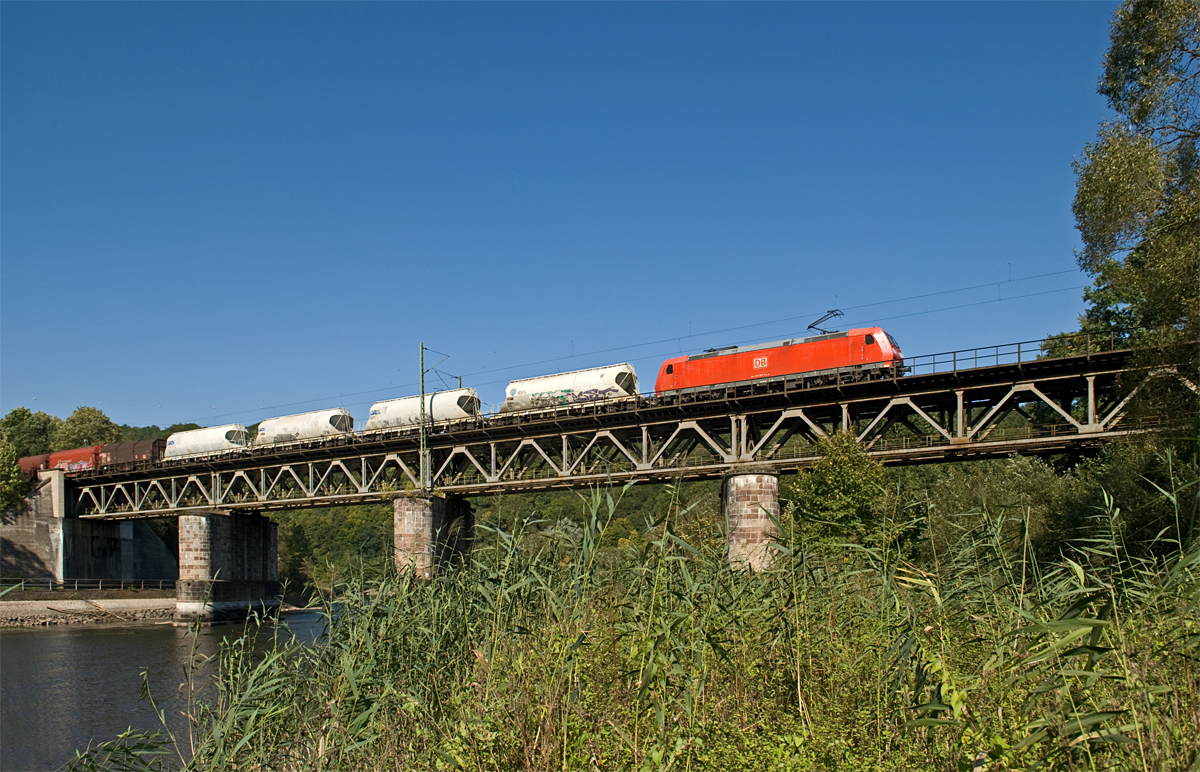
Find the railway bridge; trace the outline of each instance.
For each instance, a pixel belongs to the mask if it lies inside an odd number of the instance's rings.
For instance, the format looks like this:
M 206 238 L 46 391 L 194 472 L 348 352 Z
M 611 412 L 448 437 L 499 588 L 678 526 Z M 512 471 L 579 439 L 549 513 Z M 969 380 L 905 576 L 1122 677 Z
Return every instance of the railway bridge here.
M 870 454 L 886 464 L 912 464 L 1079 451 L 1161 427 L 1156 417 L 1133 409 L 1136 395 L 1151 386 L 1200 392 L 1175 366 L 1139 366 L 1135 352 L 1088 345 L 1077 355 L 1045 359 L 1038 340 L 907 359 L 905 376 L 863 381 L 851 370 L 817 380 L 800 376 L 733 384 L 707 391 L 579 404 L 428 425 L 423 444 L 419 427 L 366 435 L 349 435 L 263 447 L 217 457 L 134 463 L 71 474 L 61 481 L 64 516 L 88 520 L 178 517 L 180 538 L 177 620 L 222 618 L 275 595 L 275 530 L 265 514 L 272 510 L 393 501 L 396 563 L 429 577 L 448 548 L 446 534 L 469 538 L 473 526 L 466 497 L 507 492 L 546 491 L 625 482 L 722 479 L 730 562 L 762 568 L 779 511 L 778 476 L 817 462 L 819 440 L 838 431 L 852 431 Z

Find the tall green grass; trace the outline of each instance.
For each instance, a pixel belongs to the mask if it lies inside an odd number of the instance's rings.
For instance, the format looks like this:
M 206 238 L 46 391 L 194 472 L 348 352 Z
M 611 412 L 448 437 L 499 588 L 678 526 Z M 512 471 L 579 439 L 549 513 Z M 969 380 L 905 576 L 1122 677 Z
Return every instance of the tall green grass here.
M 785 518 L 774 566 L 757 576 L 729 568 L 721 540 L 681 539 L 673 526 L 685 513 L 672 502 L 643 541 L 625 540 L 614 549 L 604 531 L 620 517 L 620 492 L 593 491 L 587 501 L 588 520 L 582 530 L 552 529 L 532 538 L 526 526 L 484 533 L 469 565 L 423 581 L 399 574 L 349 581 L 324 606 L 329 634 L 314 646 L 281 637 L 266 652 L 254 648 L 255 629 L 227 645 L 208 667 L 214 692 L 194 710 L 193 740 L 132 733 L 78 758 L 69 768 L 296 770 L 493 770 L 1200 769 L 1200 548 L 1176 543 L 1166 557 L 1132 558 L 1122 541 L 1117 502 L 1095 512 L 1094 538 L 1077 545 L 1072 559 L 1040 560 L 1029 546 L 1027 513 L 1012 510 L 968 512 L 958 541 L 919 564 L 894 547 L 804 542 Z M 1195 482 L 1161 489 L 1184 521 L 1192 517 Z M 923 512 L 901 509 L 888 532 L 920 530 Z

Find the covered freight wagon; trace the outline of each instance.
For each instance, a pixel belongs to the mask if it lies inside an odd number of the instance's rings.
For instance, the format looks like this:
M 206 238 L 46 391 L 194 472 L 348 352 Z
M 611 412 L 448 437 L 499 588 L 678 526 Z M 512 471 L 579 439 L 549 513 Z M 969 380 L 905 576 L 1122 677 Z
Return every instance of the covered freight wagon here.
M 326 436 L 349 433 L 353 431 L 353 418 L 345 408 L 336 408 L 273 418 L 260 422 L 254 444 L 261 445 L 320 438 Z
M 61 469 L 65 471 L 78 471 L 98 468 L 99 464 L 99 457 L 102 445 L 88 447 L 50 453 L 49 463 L 51 469 Z
M 100 454 L 102 446 L 98 445 L 21 458 L 17 462 L 23 474 L 31 476 L 42 470 L 59 469 L 70 472 L 97 468 L 100 464 Z
M 476 417 L 480 410 L 480 399 L 473 389 L 465 388 L 425 394 L 425 413 L 427 422 L 438 422 Z M 367 432 L 385 429 L 420 425 L 421 395 L 376 402 L 371 406 L 369 418 L 362 431 Z
M 637 382 L 635 370 L 629 363 L 613 365 L 513 381 L 507 387 L 505 400 L 500 409 L 500 413 L 559 406 L 632 396 L 637 395 Z
M 112 443 L 21 458 L 18 462 L 23 475 L 32 476 L 41 470 L 60 469 L 67 471 L 78 471 L 105 467 L 122 464 L 131 464 L 138 461 L 157 461 L 163 457 L 167 444 L 167 440 L 157 439 Z
M 38 471 L 50 469 L 49 462 L 50 453 L 26 457 L 19 458 L 18 464 L 22 474 L 27 477 L 32 477 Z
M 100 455 L 100 466 L 107 466 L 121 464 L 130 464 L 141 461 L 155 461 L 162 458 L 167 446 L 167 441 L 160 439 L 144 439 L 144 440 L 105 444 L 101 446 Z
M 248 433 L 244 425 L 231 424 L 175 433 L 168 437 L 164 458 L 177 458 L 213 454 L 245 449 L 248 443 Z

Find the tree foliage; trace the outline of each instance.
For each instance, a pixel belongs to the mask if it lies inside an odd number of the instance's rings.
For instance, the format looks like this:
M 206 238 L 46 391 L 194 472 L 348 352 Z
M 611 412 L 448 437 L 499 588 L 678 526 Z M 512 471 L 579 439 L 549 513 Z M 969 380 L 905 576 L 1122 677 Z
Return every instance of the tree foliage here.
M 25 486 L 21 476 L 18 461 L 19 456 L 13 444 L 0 439 L 0 510 L 6 510 L 21 503 L 25 490 Z
M 132 426 L 125 424 L 120 425 L 122 441 L 136 441 L 150 439 L 166 439 L 173 433 L 203 428 L 197 423 L 177 423 L 162 429 L 158 425 L 138 426 Z
M 51 450 L 55 434 L 62 423 L 61 419 L 39 411 L 35 413 L 24 407 L 18 407 L 10 411 L 0 422 L 0 434 L 3 440 L 11 444 L 19 458 L 47 453 Z
M 1105 332 L 1139 327 L 1174 330 L 1178 339 L 1195 340 L 1200 299 L 1200 0 L 1128 0 L 1117 12 L 1112 22 L 1111 43 L 1099 89 L 1120 119 L 1105 123 L 1075 164 L 1077 187 L 1073 210 L 1084 247 L 1077 254 L 1078 263 L 1095 281 L 1085 294 L 1090 307 L 1080 320 L 1084 332 Z
M 869 455 L 852 432 L 838 432 L 830 437 L 822 438 L 815 450 L 823 456 L 810 470 L 783 481 L 781 496 L 789 501 L 791 510 L 802 530 L 807 536 L 863 540 L 875 529 L 874 514 L 877 508 L 885 479 L 884 467 Z
M 164 429 L 160 430 L 154 436 L 160 439 L 167 439 L 170 435 L 178 432 L 194 430 L 202 428 L 199 424 L 190 422 L 188 423 L 179 423 L 173 424 Z M 157 429 L 157 426 L 151 426 L 150 429 Z M 251 436 L 257 435 L 255 431 Z M 257 425 L 255 425 L 255 430 L 257 429 Z
M 99 408 L 81 407 L 66 421 L 41 411 L 35 413 L 24 407 L 16 407 L 0 420 L 0 438 L 12 444 L 19 458 L 112 442 L 165 439 L 173 433 L 202 428 L 196 423 L 176 423 L 164 429 L 156 425 L 143 426 L 115 425 Z
M 1108 98 L 1113 109 L 1125 116 L 1142 131 L 1163 136 L 1169 140 L 1189 137 L 1194 142 L 1199 138 L 1197 128 L 1200 123 L 1200 82 L 1196 79 L 1200 70 L 1200 6 L 1193 0 L 1136 0 L 1127 3 L 1117 12 L 1112 25 L 1111 46 L 1106 56 L 1104 78 L 1098 91 Z
M 56 451 L 66 450 L 119 441 L 123 439 L 121 428 L 115 424 L 99 409 L 91 407 L 79 407 L 72 415 L 65 419 L 55 432 L 52 443 L 52 449 Z
M 308 583 L 324 588 L 363 572 L 377 573 L 393 555 L 393 509 L 390 503 L 316 509 L 285 510 L 272 513 L 272 517 L 278 524 L 278 555 L 280 579 L 287 581 L 291 589 L 300 592 Z

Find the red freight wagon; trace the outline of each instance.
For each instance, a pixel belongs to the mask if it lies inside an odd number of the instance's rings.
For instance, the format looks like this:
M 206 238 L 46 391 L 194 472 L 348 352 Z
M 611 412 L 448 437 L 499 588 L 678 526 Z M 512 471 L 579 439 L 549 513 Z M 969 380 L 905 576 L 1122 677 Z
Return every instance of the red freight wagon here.
M 766 379 L 779 379 L 798 374 L 814 377 L 832 376 L 840 369 L 848 368 L 855 379 L 889 377 L 903 365 L 903 358 L 899 346 L 881 329 L 876 327 L 748 346 L 709 350 L 701 354 L 670 359 L 663 363 L 656 381 L 655 390 L 659 393 L 696 389 Z
M 50 468 L 49 461 L 50 454 L 36 455 L 38 456 L 24 457 L 19 459 L 18 463 L 22 473 L 27 476 L 32 477 L 38 471 Z
M 132 464 L 139 461 L 156 461 L 162 458 L 166 447 L 166 441 L 161 439 L 144 439 L 144 440 L 105 444 L 101 447 L 99 462 L 104 467 L 120 464 Z
M 67 471 L 76 471 L 97 468 L 99 464 L 99 456 L 102 445 L 56 452 L 49 454 L 48 464 L 50 469 L 61 469 Z

